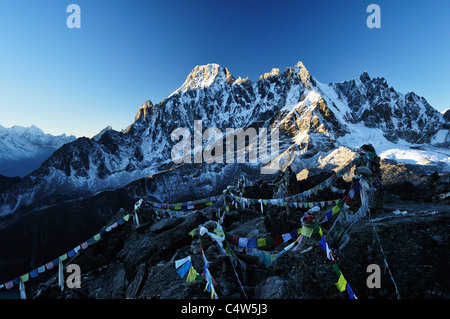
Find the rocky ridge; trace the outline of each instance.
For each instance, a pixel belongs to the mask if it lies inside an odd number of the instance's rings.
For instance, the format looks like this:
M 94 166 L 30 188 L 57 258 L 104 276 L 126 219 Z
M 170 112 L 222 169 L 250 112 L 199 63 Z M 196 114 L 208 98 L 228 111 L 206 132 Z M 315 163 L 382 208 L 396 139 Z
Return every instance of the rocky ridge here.
M 193 267 L 201 274 L 203 262 L 200 251 L 200 242 L 210 264 L 209 269 L 216 283 L 215 289 L 220 299 L 333 299 L 348 298 L 347 293 L 337 290 L 335 284 L 338 278 L 332 263 L 320 247 L 320 236 L 316 232 L 302 243 L 299 249 L 286 252 L 267 267 L 258 263 L 258 259 L 235 249 L 238 258 L 247 265 L 233 264 L 232 258 L 220 252 L 214 241 L 207 238 L 192 237 L 189 233 L 215 216 L 212 211 L 205 214 L 195 213 L 183 218 L 162 218 L 153 222 L 150 215 L 140 214 L 140 226 L 130 222 L 113 231 L 70 261 L 79 264 L 83 271 L 81 288 L 59 291 L 56 275 L 45 284 L 34 286 L 31 290 L 34 298 L 157 299 L 209 299 L 210 295 L 204 291 L 205 281 L 200 279 L 188 283 L 176 273 L 175 261 L 191 254 Z M 397 190 L 395 181 L 389 183 L 389 172 L 385 177 L 385 197 L 384 207 L 373 210 L 370 219 L 364 219 L 354 224 L 337 240 L 330 243 L 336 262 L 358 298 L 394 299 L 400 297 L 404 299 L 448 299 L 450 291 L 450 278 L 447 274 L 449 252 L 448 247 L 449 198 L 440 198 L 435 196 L 423 197 L 425 206 L 421 207 Z M 291 231 L 301 225 L 301 218 L 307 209 L 300 209 L 271 206 L 262 213 L 258 205 L 245 208 L 238 205 L 227 213 L 223 226 L 225 232 L 244 237 L 259 238 Z M 416 178 L 422 178 L 426 189 L 432 194 L 448 191 L 448 176 L 421 176 L 413 172 Z M 381 278 L 381 289 L 371 289 L 366 286 L 368 264 L 377 264 L 383 269 L 386 262 L 391 272 L 383 271 Z M 301 182 L 290 181 L 291 187 L 299 189 L 309 188 L 330 175 L 324 172 Z M 246 197 L 260 197 L 262 188 L 270 195 L 272 186 L 263 182 L 246 188 Z M 341 180 L 339 186 L 350 185 L 346 180 Z M 323 224 L 322 227 L 327 233 L 331 225 Z M 121 216 L 122 212 L 111 218 L 111 222 Z

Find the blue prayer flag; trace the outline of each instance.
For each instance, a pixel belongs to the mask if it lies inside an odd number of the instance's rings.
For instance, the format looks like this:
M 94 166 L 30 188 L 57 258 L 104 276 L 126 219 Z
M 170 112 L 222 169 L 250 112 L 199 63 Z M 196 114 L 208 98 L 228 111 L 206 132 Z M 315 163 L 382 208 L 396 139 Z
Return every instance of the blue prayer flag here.
M 258 239 L 253 238 L 249 239 L 247 243 L 247 247 L 256 248 L 257 246 L 257 240 Z
M 347 286 L 346 289 L 350 299 L 355 299 L 356 297 L 353 292 L 349 284 L 347 282 Z
M 184 277 L 191 267 L 192 265 L 191 261 L 187 260 L 177 271 L 177 272 L 180 276 L 182 278 Z
M 326 250 L 326 242 L 323 236 L 322 237 L 320 243 L 320 247 L 322 250 Z

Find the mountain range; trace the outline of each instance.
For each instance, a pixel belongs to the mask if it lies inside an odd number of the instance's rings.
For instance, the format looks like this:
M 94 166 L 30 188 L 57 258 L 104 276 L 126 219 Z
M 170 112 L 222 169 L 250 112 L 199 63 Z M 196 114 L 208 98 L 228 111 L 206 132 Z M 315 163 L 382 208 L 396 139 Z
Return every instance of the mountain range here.
M 40 129 L 33 125 L 29 127 L 24 127 L 16 125 L 10 128 L 6 128 L 0 125 L 0 174 L 9 177 L 13 177 L 17 176 L 22 177 L 29 174 L 36 169 L 59 148 L 65 143 L 69 143 L 75 140 L 76 136 L 68 136 L 64 134 L 58 136 L 54 136 L 50 134 L 46 134 Z
M 61 202 L 92 196 L 101 192 L 127 187 L 136 199 L 144 195 L 161 202 L 175 202 L 220 194 L 238 175 L 244 174 L 250 179 L 265 178 L 259 174 L 261 164 L 244 163 L 176 164 L 171 159 L 171 151 L 175 143 L 171 138 L 171 133 L 180 126 L 194 133 L 194 120 L 202 120 L 203 129 L 217 128 L 224 132 L 228 128 L 278 128 L 280 137 L 280 155 L 274 160 L 282 170 L 289 165 L 298 173 L 310 167 L 333 168 L 340 165 L 340 154 L 354 153 L 355 147 L 371 142 L 381 157 L 416 164 L 429 165 L 431 170 L 450 171 L 450 139 L 448 118 L 432 107 L 424 98 L 412 93 L 403 94 L 398 92 L 383 78 L 371 78 L 366 71 L 359 78 L 337 83 L 323 84 L 313 77 L 302 63 L 298 62 L 295 66 L 286 68 L 282 73 L 276 67 L 253 82 L 247 78 L 235 78 L 228 69 L 217 64 L 196 66 L 188 76 L 182 86 L 161 102 L 154 104 L 149 100 L 139 107 L 133 123 L 121 132 L 108 128 L 93 138 L 79 138 L 70 142 L 71 137 L 60 138 L 64 143 L 38 168 L 3 191 L 0 197 L 0 216 L 20 211 L 25 212 L 35 211 Z

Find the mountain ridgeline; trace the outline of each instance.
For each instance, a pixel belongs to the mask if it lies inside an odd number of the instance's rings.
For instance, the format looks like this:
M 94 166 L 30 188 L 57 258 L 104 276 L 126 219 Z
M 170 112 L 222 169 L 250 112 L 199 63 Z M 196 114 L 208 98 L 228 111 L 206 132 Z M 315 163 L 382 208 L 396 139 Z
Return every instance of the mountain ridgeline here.
M 278 68 L 262 75 L 256 82 L 234 77 L 227 68 L 214 64 L 195 67 L 181 87 L 157 105 L 148 100 L 138 110 L 133 123 L 121 133 L 108 128 L 94 138 L 80 138 L 61 147 L 43 163 L 41 167 L 3 191 L 0 197 L 0 216 L 20 211 L 24 212 L 37 211 L 42 207 L 77 198 L 91 196 L 99 192 L 128 187 L 134 190 L 134 185 L 145 182 L 144 190 L 132 192 L 130 196 L 138 197 L 145 195 L 162 202 L 173 202 L 218 194 L 239 174 L 244 174 L 251 178 L 259 178 L 258 165 L 233 163 L 193 164 L 176 164 L 171 159 L 171 150 L 175 143 L 171 138 L 171 133 L 177 128 L 182 127 L 194 132 L 194 120 L 202 120 L 203 129 L 218 128 L 224 132 L 227 128 L 279 128 L 280 140 L 280 153 L 293 155 L 305 166 L 318 166 L 318 160 L 340 146 L 354 148 L 359 145 L 346 145 L 348 136 L 358 137 L 358 132 L 365 128 L 378 130 L 383 138 L 392 143 L 400 141 L 420 146 L 432 144 L 437 133 L 442 134 L 436 146 L 450 147 L 449 122 L 423 98 L 413 93 L 401 94 L 387 84 L 385 78 L 372 78 L 365 72 L 358 78 L 340 83 L 322 84 L 313 77 L 302 63 L 298 62 L 295 66 L 286 68 L 282 73 Z M 147 180 L 153 181 L 149 187 Z

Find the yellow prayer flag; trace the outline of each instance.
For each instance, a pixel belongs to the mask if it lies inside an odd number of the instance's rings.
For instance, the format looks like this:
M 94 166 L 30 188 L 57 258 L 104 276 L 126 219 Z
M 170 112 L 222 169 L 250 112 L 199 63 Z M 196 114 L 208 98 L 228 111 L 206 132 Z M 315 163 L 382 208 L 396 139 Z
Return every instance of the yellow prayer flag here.
M 346 286 L 347 282 L 343 275 L 342 274 L 341 272 L 339 279 L 337 283 L 335 283 L 336 287 L 338 288 L 340 292 L 342 292 L 346 290 Z
M 266 246 L 266 238 L 261 238 L 257 239 L 257 247 L 262 247 Z
M 332 214 L 334 215 L 340 212 L 341 210 L 341 208 L 337 205 L 335 206 L 334 206 L 332 210 Z
M 192 265 L 191 268 L 189 270 L 188 275 L 186 281 L 187 282 L 191 282 L 195 281 L 197 274 L 196 270 L 195 270 Z

